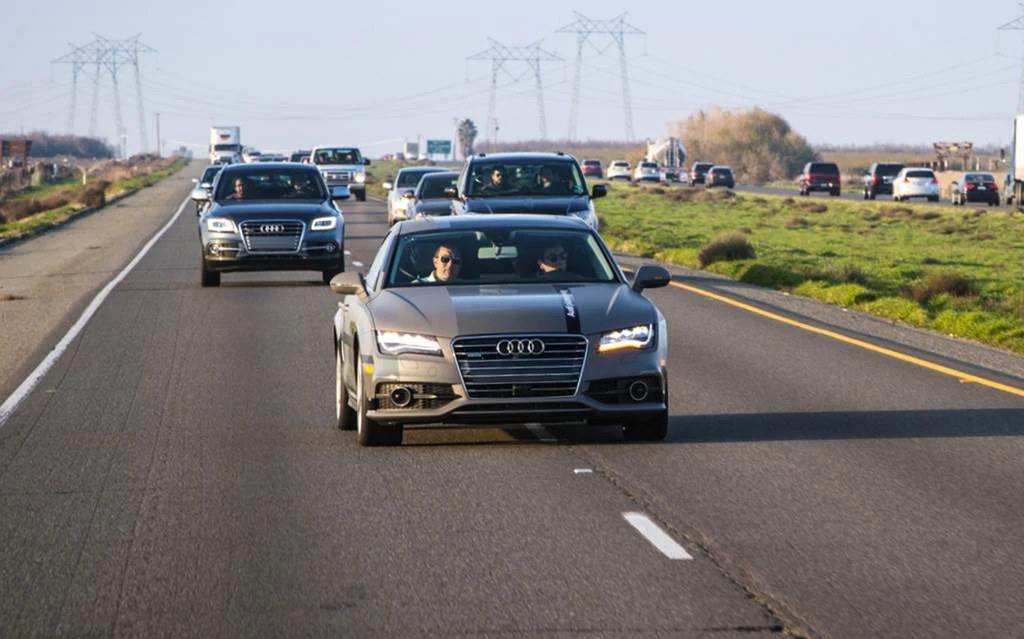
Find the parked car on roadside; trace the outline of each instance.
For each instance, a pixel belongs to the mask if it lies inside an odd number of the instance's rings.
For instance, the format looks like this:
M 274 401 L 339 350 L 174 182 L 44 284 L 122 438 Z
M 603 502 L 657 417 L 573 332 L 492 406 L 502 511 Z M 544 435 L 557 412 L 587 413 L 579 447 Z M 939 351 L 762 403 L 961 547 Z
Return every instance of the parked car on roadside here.
M 599 179 L 603 178 L 603 169 L 600 160 L 594 159 L 584 159 L 581 163 L 582 172 L 584 176 Z
M 637 164 L 633 174 L 633 180 L 637 182 L 646 181 L 661 182 L 661 170 L 657 162 L 649 161 L 642 161 Z
M 873 163 L 864 178 L 864 199 L 875 199 L 878 194 L 892 194 L 893 190 L 892 183 L 893 178 L 905 167 L 900 163 Z
M 815 191 L 825 191 L 835 198 L 841 195 L 841 182 L 840 171 L 837 164 L 829 162 L 809 162 L 804 167 L 799 179 L 800 191 L 800 196 L 806 196 Z
M 705 180 L 707 188 L 719 186 L 723 186 L 727 188 L 735 188 L 735 178 L 731 167 L 720 165 L 715 165 L 707 172 Z
M 436 167 L 404 167 L 399 170 L 393 182 L 383 182 L 382 187 L 388 191 L 387 200 L 387 222 L 389 226 L 406 219 L 410 218 L 409 210 L 415 198 L 415 191 L 422 177 L 427 174 L 437 172 L 447 172 L 447 169 Z
M 614 161 L 609 165 L 607 173 L 607 179 L 612 180 L 630 180 L 632 175 L 629 162 L 622 160 Z
M 933 170 L 928 168 L 905 167 L 893 178 L 893 201 L 902 201 L 921 196 L 931 202 L 937 202 L 939 198 L 939 182 Z
M 995 177 L 990 173 L 967 172 L 951 184 L 951 204 L 956 205 L 963 205 L 970 202 L 985 202 L 992 206 L 998 206 L 1000 202 L 999 188 Z
M 712 162 L 695 162 L 691 167 L 689 173 L 689 186 L 693 187 L 699 184 L 705 184 L 707 171 L 716 165 Z

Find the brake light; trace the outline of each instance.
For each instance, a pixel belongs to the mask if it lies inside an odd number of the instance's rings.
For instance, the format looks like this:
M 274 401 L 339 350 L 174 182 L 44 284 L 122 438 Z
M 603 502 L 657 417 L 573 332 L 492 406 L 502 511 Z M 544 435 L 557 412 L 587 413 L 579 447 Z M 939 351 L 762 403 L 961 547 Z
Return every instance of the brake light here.
M 966 189 L 969 190 L 976 188 L 976 184 L 972 183 L 967 183 L 965 186 Z
M 905 176 L 904 181 L 905 183 L 909 183 L 909 177 L 907 176 Z
M 931 181 L 932 184 L 938 184 L 938 181 L 936 177 L 933 177 Z
M 872 175 L 871 178 L 871 183 L 873 184 L 877 184 L 878 178 L 878 176 L 876 175 Z

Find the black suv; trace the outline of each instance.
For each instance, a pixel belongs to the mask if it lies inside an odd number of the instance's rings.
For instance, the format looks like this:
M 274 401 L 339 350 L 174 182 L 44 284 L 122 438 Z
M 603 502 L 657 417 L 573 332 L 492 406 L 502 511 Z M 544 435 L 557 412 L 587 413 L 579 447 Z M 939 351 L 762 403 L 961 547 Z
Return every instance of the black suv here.
M 831 196 L 839 196 L 841 192 L 841 183 L 840 172 L 837 164 L 828 162 L 810 162 L 805 165 L 800 178 L 800 195 L 805 196 L 814 191 L 828 191 Z
M 592 199 L 606 196 L 606 184 L 595 184 L 589 193 L 580 165 L 573 156 L 562 153 L 542 153 L 525 152 L 515 153 L 479 154 L 468 158 L 459 176 L 456 186 L 445 190 L 451 200 L 452 215 L 488 213 L 528 213 L 554 215 L 573 215 L 583 220 L 592 228 L 597 230 L 598 222 Z
M 878 194 L 893 194 L 893 188 L 892 180 L 905 166 L 899 163 L 874 163 L 870 167 L 864 179 L 864 199 L 875 199 Z
M 689 175 L 689 186 L 694 186 L 698 184 L 705 184 L 707 172 L 713 167 L 717 165 L 712 162 L 697 162 L 692 165 Z

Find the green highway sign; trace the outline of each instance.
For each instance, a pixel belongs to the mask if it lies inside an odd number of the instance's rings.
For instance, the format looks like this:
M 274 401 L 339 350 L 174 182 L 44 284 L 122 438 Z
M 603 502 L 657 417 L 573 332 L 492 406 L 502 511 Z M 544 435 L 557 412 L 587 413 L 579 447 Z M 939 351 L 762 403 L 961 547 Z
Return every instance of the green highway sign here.
M 447 155 L 451 153 L 451 140 L 427 140 L 426 145 L 426 154 L 431 155 L 438 154 L 443 155 Z

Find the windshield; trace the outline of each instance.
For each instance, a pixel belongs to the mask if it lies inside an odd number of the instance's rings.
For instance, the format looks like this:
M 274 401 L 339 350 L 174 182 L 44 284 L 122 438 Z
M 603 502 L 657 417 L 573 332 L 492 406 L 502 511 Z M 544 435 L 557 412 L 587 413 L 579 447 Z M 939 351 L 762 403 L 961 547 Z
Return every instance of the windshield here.
M 934 173 L 930 170 L 911 170 L 906 173 L 906 177 L 911 178 L 927 178 L 929 179 L 934 178 Z
M 396 187 L 415 188 L 420 182 L 424 175 L 430 172 L 436 172 L 438 171 L 424 170 L 401 170 L 396 179 Z
M 443 175 L 425 175 L 419 184 L 417 197 L 420 199 L 447 199 L 448 197 L 444 189 L 456 186 L 457 174 L 447 174 Z
M 534 195 L 581 196 L 586 194 L 586 186 L 581 173 L 574 162 L 541 160 L 534 161 L 488 162 L 474 162 L 471 166 L 467 182 L 468 195 L 481 197 Z
M 324 148 L 316 150 L 314 157 L 314 164 L 325 164 L 329 165 L 334 164 L 344 165 L 359 164 L 363 163 L 359 150 L 354 148 Z
M 265 169 L 253 169 L 245 171 L 236 171 L 218 181 L 215 199 L 219 201 L 254 200 L 298 199 L 321 200 L 326 199 L 326 192 L 318 173 L 311 170 Z
M 427 232 L 401 236 L 396 247 L 386 285 L 392 287 L 439 285 L 461 285 L 578 282 L 618 282 L 616 272 L 595 237 L 587 231 L 503 228 L 483 231 L 469 230 Z
M 969 174 L 965 176 L 964 181 L 966 183 L 995 183 L 995 178 L 990 174 Z
M 202 184 L 211 184 L 216 176 L 224 166 L 215 166 L 213 167 L 207 167 L 204 171 L 202 176 L 199 181 Z

